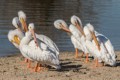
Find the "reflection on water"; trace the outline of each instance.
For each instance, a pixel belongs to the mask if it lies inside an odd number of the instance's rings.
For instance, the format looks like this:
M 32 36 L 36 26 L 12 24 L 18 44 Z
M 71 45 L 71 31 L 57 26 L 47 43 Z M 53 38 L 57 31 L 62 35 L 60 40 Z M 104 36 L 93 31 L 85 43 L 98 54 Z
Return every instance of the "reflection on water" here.
M 94 25 L 96 30 L 106 35 L 111 41 L 115 47 L 116 50 L 119 50 L 120 44 L 120 36 L 119 32 L 120 28 L 119 26 L 120 24 L 119 20 L 120 22 L 120 0 L 89 0 L 91 1 L 83 0 L 1 0 L 0 3 L 0 45 L 0 55 L 4 55 L 13 53 L 20 52 L 8 41 L 7 36 L 7 34 L 10 29 L 14 29 L 14 28 L 11 23 L 12 18 L 16 16 L 17 16 L 17 12 L 20 10 L 23 10 L 27 15 L 27 23 L 34 22 L 36 27 L 36 32 L 42 34 L 46 35 L 52 39 L 58 46 L 61 51 L 74 51 L 74 49 L 69 36 L 64 32 L 58 30 L 54 28 L 53 24 L 54 20 L 59 19 L 64 19 L 68 24 L 69 26 L 70 22 L 70 18 L 72 15 L 76 15 L 80 17 L 84 25 L 89 22 L 93 24 Z

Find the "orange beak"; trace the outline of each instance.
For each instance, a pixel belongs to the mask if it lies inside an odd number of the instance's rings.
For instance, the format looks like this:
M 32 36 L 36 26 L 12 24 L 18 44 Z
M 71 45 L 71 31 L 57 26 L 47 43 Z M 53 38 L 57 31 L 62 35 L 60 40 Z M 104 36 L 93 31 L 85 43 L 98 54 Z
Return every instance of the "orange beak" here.
M 67 32 L 71 33 L 69 29 L 66 28 L 61 24 L 62 31 L 63 29 L 66 33 Z
M 20 21 L 25 32 L 27 32 L 28 31 L 26 22 L 25 21 L 23 18 L 20 18 Z
M 76 26 L 78 29 L 82 34 L 83 35 L 85 36 L 85 33 L 83 31 L 82 26 L 81 28 L 80 23 L 79 25 L 77 21 L 76 24 Z
M 96 44 L 96 47 L 97 45 L 99 52 L 100 50 L 100 44 L 99 44 L 94 32 L 90 32 L 92 33 L 92 36 Z
M 37 39 L 35 33 L 33 29 L 31 29 L 31 32 L 33 36 L 36 46 L 38 47 L 38 44 Z
M 18 46 L 20 44 L 20 40 L 18 36 L 16 34 L 13 39 L 14 40 L 11 40 L 12 43 L 16 43 Z

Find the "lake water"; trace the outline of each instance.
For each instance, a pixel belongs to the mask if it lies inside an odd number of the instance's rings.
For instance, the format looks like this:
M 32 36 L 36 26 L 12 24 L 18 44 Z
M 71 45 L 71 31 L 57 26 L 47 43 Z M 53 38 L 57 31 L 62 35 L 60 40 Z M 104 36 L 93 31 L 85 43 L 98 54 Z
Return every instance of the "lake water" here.
M 111 41 L 114 46 L 115 50 L 120 50 L 120 0 L 0 0 L 0 56 L 2 56 L 12 54 L 19 53 L 18 49 L 17 49 L 8 41 L 7 36 L 8 32 L 10 29 L 14 29 L 11 22 L 13 17 L 16 17 L 19 10 L 23 10 L 27 15 L 27 23 L 33 22 L 34 23 L 35 23 L 37 33 L 43 34 L 51 38 L 58 46 L 61 52 L 62 51 L 74 51 L 74 49 L 69 36 L 64 32 L 56 29 L 54 27 L 53 22 L 58 19 L 64 19 L 69 25 L 70 23 L 70 18 L 72 15 L 76 15 L 81 18 L 83 25 L 84 25 L 89 22 L 94 25 L 95 29 L 99 32 L 102 33 L 108 37 Z

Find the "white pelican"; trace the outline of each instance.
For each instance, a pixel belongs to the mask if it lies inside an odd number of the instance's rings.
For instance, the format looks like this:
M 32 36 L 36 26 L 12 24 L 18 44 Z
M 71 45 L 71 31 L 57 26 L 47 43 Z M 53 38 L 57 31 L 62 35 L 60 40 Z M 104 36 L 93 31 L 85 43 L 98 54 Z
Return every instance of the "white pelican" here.
M 78 17 L 74 15 L 71 17 L 71 23 L 72 23 L 69 28 L 72 33 L 76 38 L 79 42 L 80 44 L 81 42 L 81 47 L 79 47 L 79 50 L 83 51 L 82 55 L 85 54 L 86 54 L 86 62 L 88 62 L 88 54 L 89 54 L 87 49 L 86 46 L 85 41 L 85 37 L 86 37 L 84 33 L 82 23 L 79 17 Z M 77 51 L 78 53 L 78 48 L 76 48 L 76 55 L 78 58 L 78 54 Z
M 55 54 L 57 53 L 55 52 L 50 48 L 49 47 L 47 44 L 37 38 L 36 40 L 36 36 L 34 32 L 34 24 L 32 23 L 30 24 L 29 25 L 29 30 L 30 31 L 26 32 L 25 36 L 21 41 L 20 46 L 20 50 L 24 57 L 25 57 L 30 60 L 37 61 L 37 64 L 34 70 L 36 72 L 38 68 L 38 64 L 41 63 L 39 64 L 44 64 L 49 65 L 57 69 L 60 69 L 61 68 L 59 64 L 59 60 L 57 56 Z M 33 36 L 34 40 L 32 40 L 32 36 Z
M 59 50 L 56 44 L 48 37 L 44 35 L 40 34 L 35 34 L 37 38 L 38 39 L 42 41 L 54 52 L 55 52 L 55 54 L 58 58 L 59 54 Z M 26 15 L 23 11 L 19 11 L 18 13 L 19 19 L 22 25 L 22 27 L 26 30 L 24 31 L 28 31 L 26 20 Z M 27 61 L 28 61 L 28 60 L 27 59 Z
M 81 35 L 78 34 L 81 34 L 79 30 L 73 25 L 70 25 L 68 29 L 68 26 L 64 20 L 57 20 L 54 22 L 54 26 L 58 29 L 64 30 L 65 31 L 69 33 L 67 34 L 69 34 L 71 38 L 71 42 L 73 43 L 74 47 L 78 49 L 86 52 L 87 54 L 86 50 L 87 52 L 85 45 L 84 47 L 83 43 L 80 42 L 81 38 L 80 40 Z M 78 50 L 76 50 L 76 53 L 78 53 Z M 75 58 L 77 56 L 76 54 Z M 83 37 L 83 39 L 84 39 L 84 38 Z
M 91 24 L 87 24 L 84 28 L 84 32 L 86 36 L 86 41 L 87 47 L 89 51 L 89 52 L 93 57 L 94 55 L 94 57 L 96 60 L 95 68 L 96 67 L 98 66 L 98 62 L 104 62 L 106 64 L 110 64 L 108 65 L 115 66 L 116 64 L 116 62 L 114 50 L 112 45 L 109 39 L 103 35 L 98 33 L 98 32 L 95 31 L 93 26 Z M 96 32 L 96 36 L 95 34 Z
M 94 30 L 94 28 L 91 24 L 87 24 L 87 25 L 90 31 L 90 28 L 92 31 L 92 27 L 93 28 L 95 35 L 99 44 L 96 45 L 101 47 L 99 48 L 101 49 L 98 48 L 101 55 L 101 59 L 97 59 L 100 61 L 98 62 L 102 61 L 106 64 L 108 64 L 112 66 L 115 66 L 116 65 L 116 61 L 115 57 L 116 57 L 114 50 L 114 48 L 111 43 L 109 39 L 105 36 L 102 34 L 101 34 Z M 96 54 L 97 54 L 97 53 L 96 52 Z
M 26 15 L 23 11 L 19 10 L 21 11 L 18 11 L 18 15 L 20 23 L 21 23 L 22 27 L 26 33 L 28 31 L 26 21 Z M 28 61 L 28 59 L 25 59 L 26 64 Z
M 21 40 L 24 36 L 24 35 L 19 25 L 19 21 L 18 17 L 14 17 L 12 21 L 13 26 L 17 29 L 14 30 L 10 30 L 8 33 L 8 38 L 11 43 L 12 41 L 12 43 L 15 47 L 19 49 L 19 45 Z
M 37 34 L 36 33 L 36 37 L 48 45 L 51 49 L 57 53 L 58 56 L 59 54 L 59 50 L 56 44 L 48 37 L 44 35 L 40 34 L 41 35 Z M 19 19 L 24 29 L 24 30 L 28 31 L 26 21 L 26 15 L 23 11 L 19 11 L 18 13 Z

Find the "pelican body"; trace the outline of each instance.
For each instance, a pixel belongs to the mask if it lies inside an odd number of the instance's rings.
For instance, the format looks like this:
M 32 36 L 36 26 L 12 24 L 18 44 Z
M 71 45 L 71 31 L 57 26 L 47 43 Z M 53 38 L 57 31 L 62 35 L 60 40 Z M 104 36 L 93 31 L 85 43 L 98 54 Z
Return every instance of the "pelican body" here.
M 65 22 L 64 20 L 56 20 L 54 23 L 55 28 L 63 30 L 70 34 L 71 40 L 71 41 L 73 44 L 76 50 L 76 55 L 75 56 L 77 59 L 78 55 L 78 49 L 86 53 L 88 53 L 87 49 L 84 43 L 84 40 L 85 38 L 82 34 L 77 27 L 72 24 L 71 24 L 68 29 L 68 26 Z M 88 60 L 87 58 L 87 60 L 86 63 Z
M 51 50 L 47 44 L 37 38 L 36 37 L 36 36 L 33 30 L 34 28 L 33 24 L 31 24 L 33 23 L 29 24 L 29 30 L 30 31 L 26 32 L 25 36 L 21 41 L 20 46 L 20 50 L 23 56 L 30 60 L 35 61 L 36 61 L 41 64 L 44 64 L 49 65 L 57 69 L 60 69 L 59 60 L 57 56 L 54 54 L 57 53 L 52 51 L 54 50 Z M 34 37 L 34 41 L 33 39 Z
M 96 44 L 95 40 L 92 39 L 91 34 L 91 29 L 94 27 L 90 24 L 87 24 L 85 28 L 84 26 L 84 31 L 87 37 L 86 40 L 87 47 L 89 51 L 91 54 L 92 56 L 93 54 L 94 58 L 97 58 L 99 62 L 104 62 L 106 64 L 110 64 L 108 65 L 115 66 L 116 65 L 116 61 L 115 56 L 114 49 L 109 39 L 105 36 L 101 34 L 96 31 L 93 30 L 95 29 L 92 30 L 95 34 L 96 37 L 99 44 L 100 45 Z
M 59 50 L 56 44 L 48 37 L 44 35 L 35 33 L 36 37 L 36 38 L 40 40 L 44 43 L 54 52 L 55 52 L 55 54 L 58 58 L 59 54 Z M 26 15 L 23 11 L 19 11 L 18 13 L 19 19 L 21 23 L 23 28 L 25 31 L 26 33 L 28 30 L 28 29 L 26 21 Z

